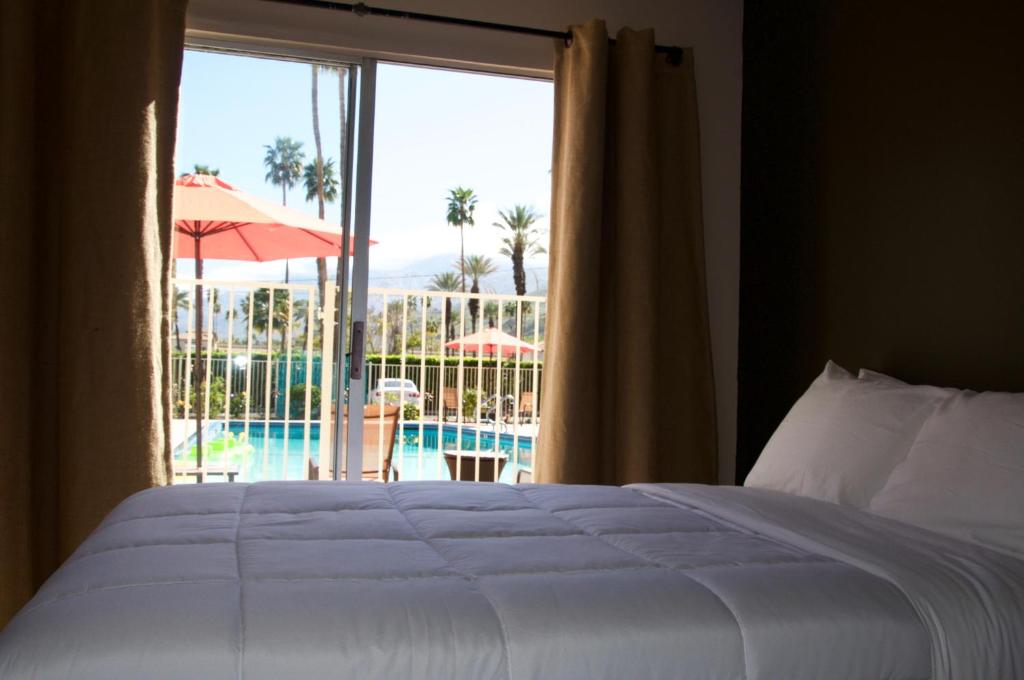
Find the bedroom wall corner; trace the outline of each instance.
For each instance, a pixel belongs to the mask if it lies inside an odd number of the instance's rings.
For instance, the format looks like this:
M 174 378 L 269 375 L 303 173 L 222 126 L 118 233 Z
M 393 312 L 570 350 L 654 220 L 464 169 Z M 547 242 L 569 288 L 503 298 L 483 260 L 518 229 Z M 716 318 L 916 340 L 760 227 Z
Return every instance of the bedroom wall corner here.
M 1019 300 L 1024 299 L 1024 201 L 1024 131 L 1024 69 L 1020 68 L 1019 27 L 1024 24 L 1024 4 L 1005 0 L 979 2 L 800 1 L 779 3 L 756 0 L 745 6 L 741 260 L 737 481 L 741 483 L 777 424 L 830 357 L 849 369 L 872 368 L 910 381 L 983 390 L 1024 391 L 1024 318 Z

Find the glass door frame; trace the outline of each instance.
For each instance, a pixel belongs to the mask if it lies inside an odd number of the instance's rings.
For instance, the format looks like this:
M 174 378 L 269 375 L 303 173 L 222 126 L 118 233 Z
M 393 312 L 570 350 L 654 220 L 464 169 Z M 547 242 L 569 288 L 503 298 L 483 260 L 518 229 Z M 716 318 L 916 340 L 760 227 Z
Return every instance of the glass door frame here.
M 348 67 L 349 80 L 347 84 L 347 113 L 349 122 L 345 138 L 342 220 L 341 284 L 335 291 L 334 307 L 338 316 L 337 332 L 330 353 L 334 365 L 331 400 L 326 403 L 335 405 L 334 418 L 329 436 L 321 429 L 321 437 L 330 436 L 329 454 L 320 456 L 321 478 L 342 480 L 342 470 L 355 470 L 355 474 L 345 476 L 355 480 L 362 480 L 364 415 L 368 390 L 365 358 L 369 287 L 369 257 L 376 93 L 378 58 L 358 56 L 325 46 L 248 38 L 194 34 L 187 31 L 185 48 L 251 57 Z M 484 65 L 431 63 L 429 59 L 399 59 L 389 56 L 385 62 L 418 67 L 448 69 L 518 78 L 549 80 L 542 75 L 513 73 Z M 323 474 L 325 462 L 329 465 L 330 475 Z
M 349 208 L 354 211 L 354 226 L 351 214 L 347 210 L 343 223 L 344 263 L 339 299 L 340 319 L 344 320 L 348 312 L 349 280 L 348 270 L 349 256 L 347 245 L 352 238 L 351 311 L 351 324 L 339 323 L 339 336 L 335 359 L 337 367 L 335 393 L 339 407 L 335 420 L 333 443 L 333 479 L 340 480 L 342 468 L 347 470 L 346 479 L 361 480 L 363 465 L 363 424 L 366 394 L 365 349 L 369 275 L 369 239 L 370 235 L 377 59 L 368 57 L 362 59 L 356 70 L 359 75 L 359 97 L 358 116 L 352 119 L 356 125 L 349 125 L 349 138 L 346 145 L 347 187 L 351 188 L 353 162 L 355 171 L 355 194 Z M 354 106 L 355 81 L 350 79 L 349 102 L 350 111 Z M 344 379 L 348 367 L 348 391 L 346 399 Z M 353 146 L 353 134 L 358 126 L 358 144 Z M 351 337 L 351 354 L 346 357 L 346 347 Z
M 346 348 L 355 328 L 365 329 L 367 311 L 374 119 L 377 59 L 291 46 L 269 45 L 260 41 L 213 39 L 187 35 L 184 49 L 255 58 L 347 67 L 348 75 L 346 104 L 349 123 L 346 130 L 341 220 L 342 233 L 341 282 L 333 302 L 338 315 L 338 329 L 330 354 L 334 364 L 331 403 L 336 405 L 328 461 L 320 458 L 320 471 L 327 461 L 332 471 L 329 479 L 342 480 L 341 469 L 360 470 L 352 479 L 361 479 L 363 416 L 365 401 L 365 338 L 361 335 L 352 346 L 351 362 Z M 348 378 L 349 393 L 346 400 L 346 368 L 349 374 L 358 365 L 358 378 Z M 352 298 L 351 323 L 347 321 L 350 311 L 347 307 L 350 293 Z M 351 419 L 343 417 L 347 409 L 351 412 Z

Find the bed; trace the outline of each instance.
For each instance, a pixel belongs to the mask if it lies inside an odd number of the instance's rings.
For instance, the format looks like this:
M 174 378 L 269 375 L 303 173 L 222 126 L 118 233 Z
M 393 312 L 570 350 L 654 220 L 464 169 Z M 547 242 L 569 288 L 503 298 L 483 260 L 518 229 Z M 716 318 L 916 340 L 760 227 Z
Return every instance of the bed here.
M 0 634 L 0 678 L 282 678 L 595 679 L 654 678 L 719 679 L 1008 680 L 1024 677 L 1024 394 L 984 393 L 912 385 L 866 370 L 855 376 L 830 362 L 776 430 L 742 488 L 659 483 L 620 487 L 442 482 L 277 482 L 184 486 L 144 490 L 119 505 Z
M 841 506 L 770 490 L 679 485 L 604 487 L 457 483 L 270 482 L 147 489 L 122 502 L 0 635 L 0 678 L 462 678 L 861 678 L 902 680 L 1023 677 L 1024 573 L 1019 559 Z

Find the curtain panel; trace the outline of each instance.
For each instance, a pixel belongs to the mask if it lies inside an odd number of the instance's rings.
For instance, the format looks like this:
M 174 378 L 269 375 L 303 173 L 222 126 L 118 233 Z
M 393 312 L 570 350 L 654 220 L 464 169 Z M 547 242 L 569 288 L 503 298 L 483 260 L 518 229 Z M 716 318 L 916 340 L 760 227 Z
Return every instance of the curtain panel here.
M 169 289 L 173 148 L 184 34 L 185 0 L 65 0 L 58 2 L 7 0 L 0 4 L 0 101 L 0 239 L 0 569 L 0 625 L 4 624 L 115 504 L 131 493 L 170 480 L 169 382 L 164 370 L 169 353 Z
M 574 29 L 571 44 L 555 43 L 555 104 L 548 317 L 536 477 L 541 482 L 624 484 L 636 482 L 715 482 L 717 477 L 717 438 L 705 276 L 699 137 L 692 50 L 686 50 L 678 66 L 655 53 L 654 32 L 623 29 L 612 46 L 603 22 L 596 20 Z

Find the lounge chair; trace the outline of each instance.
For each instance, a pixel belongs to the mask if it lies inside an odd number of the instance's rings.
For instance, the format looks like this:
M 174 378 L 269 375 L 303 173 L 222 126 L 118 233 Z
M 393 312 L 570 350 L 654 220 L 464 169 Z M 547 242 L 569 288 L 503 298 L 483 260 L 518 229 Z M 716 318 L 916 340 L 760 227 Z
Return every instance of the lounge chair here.
M 363 457 L 362 480 L 370 480 L 389 481 L 394 471 L 394 480 L 398 481 L 399 475 L 398 470 L 393 470 L 392 463 L 399 418 L 399 407 L 392 405 L 368 405 L 364 407 L 363 432 Z M 307 472 L 309 479 L 319 479 L 319 464 L 310 457 Z M 347 406 L 344 410 L 347 431 Z
M 450 410 L 457 420 L 460 411 L 460 407 L 457 388 L 453 387 L 445 387 L 442 392 L 442 400 L 440 408 L 440 417 L 442 421 L 447 421 Z

